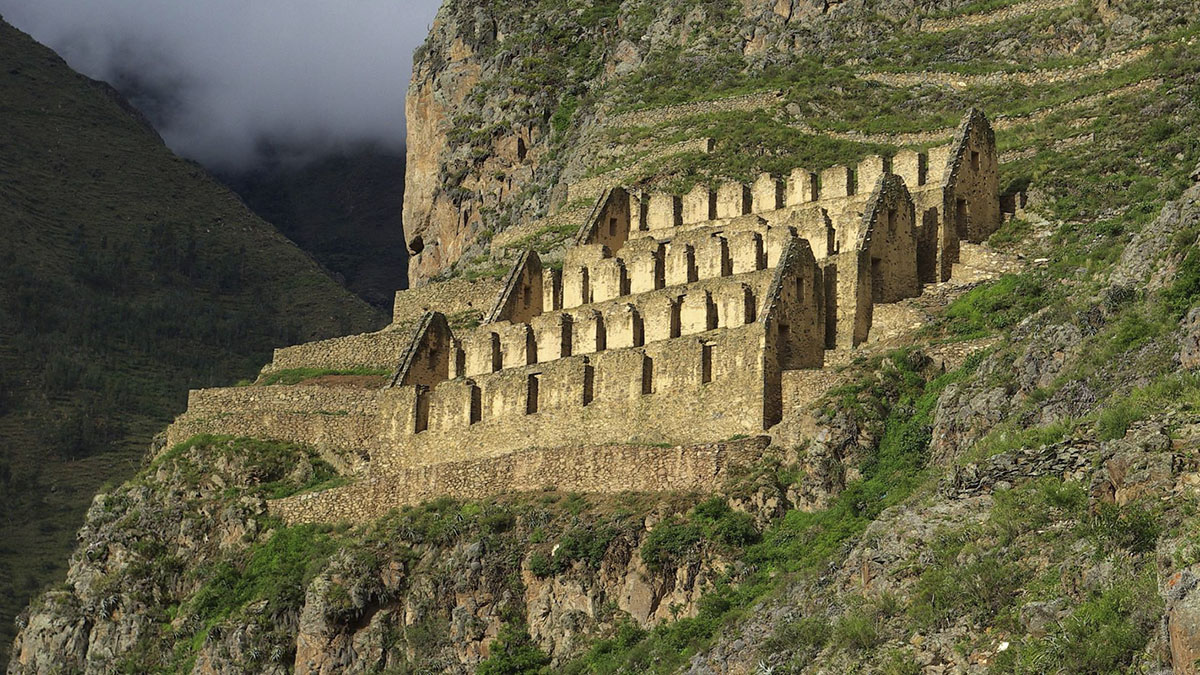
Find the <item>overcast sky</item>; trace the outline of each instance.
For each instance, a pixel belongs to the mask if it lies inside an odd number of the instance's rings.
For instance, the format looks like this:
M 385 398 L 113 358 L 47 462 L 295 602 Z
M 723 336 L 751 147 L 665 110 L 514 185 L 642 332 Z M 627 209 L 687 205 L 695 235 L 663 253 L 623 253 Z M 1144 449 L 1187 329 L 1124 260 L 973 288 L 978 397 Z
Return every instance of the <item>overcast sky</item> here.
M 168 144 L 181 154 L 216 169 L 242 168 L 255 162 L 257 145 L 265 140 L 319 152 L 336 145 L 370 140 L 398 148 L 404 140 L 403 100 L 411 70 L 411 53 L 424 40 L 441 0 L 0 0 L 0 12 L 6 20 L 57 51 L 77 70 L 125 90 L 151 118 Z

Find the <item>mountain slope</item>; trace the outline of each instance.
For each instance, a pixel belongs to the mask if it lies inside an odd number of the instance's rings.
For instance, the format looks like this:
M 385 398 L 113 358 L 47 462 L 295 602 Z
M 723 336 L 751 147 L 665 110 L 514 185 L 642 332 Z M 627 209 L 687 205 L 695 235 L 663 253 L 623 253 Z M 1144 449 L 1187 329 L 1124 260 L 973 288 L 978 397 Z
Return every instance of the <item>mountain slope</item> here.
M 327 155 L 298 166 L 282 160 L 245 172 L 218 176 L 222 181 L 241 196 L 248 206 L 342 279 L 347 287 L 374 306 L 385 310 L 391 307 L 395 291 L 407 287 L 407 249 L 400 220 L 403 200 L 404 156 L 384 148 L 352 147 L 332 151 Z
M 7 651 L 14 615 L 40 586 L 59 575 L 91 495 L 106 481 L 120 482 L 134 473 L 150 437 L 184 406 L 187 388 L 232 381 L 252 374 L 275 346 L 374 327 L 381 317 L 332 280 L 311 260 L 198 167 L 173 155 L 155 134 L 113 91 L 70 70 L 57 56 L 8 24 L 0 22 L 0 349 L 0 645 L 0 659 Z
M 12 672 L 46 672 L 63 663 L 95 671 L 148 662 L 166 671 L 346 672 L 788 673 L 1191 672 L 1200 653 L 1200 470 L 1200 174 L 1200 39 L 1195 2 L 891 1 L 530 0 L 513 3 L 450 0 L 418 56 L 410 105 L 409 175 L 405 207 L 414 281 L 491 272 L 531 241 L 552 259 L 605 183 L 668 188 L 851 162 L 866 154 L 943 142 L 966 107 L 981 106 L 994 121 L 1006 193 L 1029 203 L 982 247 L 965 249 L 952 281 L 886 310 L 895 321 L 843 365 L 821 374 L 834 386 L 789 424 L 809 431 L 803 442 L 775 447 L 715 495 L 570 495 L 549 491 L 466 504 L 443 499 L 356 527 L 288 527 L 264 514 L 266 499 L 343 482 L 304 448 L 205 436 L 160 452 L 140 476 L 96 500 L 65 586 L 39 597 L 25 617 Z M 222 515 L 192 526 L 192 511 Z

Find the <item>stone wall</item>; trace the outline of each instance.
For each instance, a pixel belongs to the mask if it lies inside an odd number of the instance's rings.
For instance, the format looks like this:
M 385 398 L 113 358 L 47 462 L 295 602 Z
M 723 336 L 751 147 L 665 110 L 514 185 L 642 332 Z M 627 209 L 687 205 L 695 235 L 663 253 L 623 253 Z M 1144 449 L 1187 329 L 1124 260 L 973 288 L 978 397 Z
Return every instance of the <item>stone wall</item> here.
M 278 412 L 315 413 L 335 415 L 371 413 L 377 413 L 376 392 L 359 389 L 296 385 L 292 386 L 254 386 L 190 390 L 188 398 L 187 413 L 191 415 L 211 415 L 224 414 L 234 410 L 248 412 L 255 411 Z
M 333 370 L 347 370 L 357 368 L 365 368 L 391 370 L 397 366 L 401 354 L 411 339 L 415 321 L 401 321 L 379 332 L 347 336 L 297 345 L 274 350 L 272 361 L 262 369 L 264 374 L 287 369 L 306 368 Z
M 503 321 L 526 322 L 542 313 L 544 308 L 544 289 L 546 282 L 540 258 L 533 250 L 527 250 L 521 254 L 511 270 L 505 278 L 499 295 L 494 305 L 485 318 L 485 323 Z M 553 288 L 550 294 L 553 298 Z
M 783 101 L 782 92 L 775 90 L 764 91 L 712 100 L 683 103 L 621 114 L 610 117 L 602 123 L 602 128 L 649 126 L 661 124 L 697 115 L 736 111 L 750 111 L 777 106 Z
M 387 390 L 381 399 L 383 432 L 379 448 L 372 452 L 374 462 L 382 471 L 503 454 L 528 447 L 591 442 L 709 442 L 739 434 L 760 433 L 764 428 L 764 324 L 757 322 L 737 328 L 719 329 L 636 347 L 569 356 L 547 363 L 522 366 L 445 381 L 433 387 L 404 387 Z
M 322 452 L 323 457 L 363 456 L 378 438 L 380 417 L 376 414 L 272 411 L 227 412 L 211 415 L 195 415 L 188 413 L 177 418 L 168 428 L 167 443 L 173 445 L 199 434 L 211 434 L 258 438 L 306 444 Z M 341 460 L 331 462 L 338 466 Z
M 945 32 L 965 28 L 1002 22 L 1015 18 L 1045 11 L 1067 7 L 1077 4 L 1077 0 L 1029 0 L 988 12 L 968 14 L 943 18 L 923 19 L 920 23 L 920 31 L 925 32 Z
M 192 391 L 188 410 L 168 431 L 172 443 L 202 432 L 289 440 L 352 454 L 363 462 L 360 482 L 351 487 L 280 503 L 286 518 L 352 519 L 441 494 L 471 497 L 556 483 L 560 488 L 598 491 L 699 486 L 720 472 L 720 449 L 671 454 L 593 446 L 599 443 L 709 443 L 768 430 L 803 399 L 802 381 L 787 374 L 823 368 L 827 349 L 849 351 L 868 339 L 875 303 L 891 303 L 920 294 L 923 283 L 942 279 L 959 256 L 959 241 L 984 237 L 999 223 L 995 139 L 985 117 L 971 110 L 950 145 L 826 168 L 818 174 L 798 168 L 785 179 L 762 173 L 751 186 L 735 182 L 697 188 L 685 196 L 612 188 L 605 191 L 564 256 L 561 272 L 543 267 L 535 251 L 524 251 L 504 281 L 434 283 L 398 294 L 391 329 L 279 350 L 269 370 L 287 367 L 394 367 L 391 386 L 373 392 L 286 386 Z M 450 322 L 446 316 L 468 311 L 484 318 L 481 326 Z M 574 456 L 529 448 L 576 447 Z
M 167 428 L 167 443 L 172 446 L 198 434 L 219 434 L 240 437 L 253 437 L 308 444 L 320 450 L 332 450 L 335 457 L 347 452 L 360 453 L 376 442 L 380 432 L 380 391 L 309 386 L 257 386 L 194 390 L 190 392 L 188 409 Z
M 818 260 L 855 249 L 867 225 L 862 218 L 879 178 L 893 174 L 902 178 L 914 207 L 898 217 L 913 222 L 912 245 L 917 248 L 917 277 L 923 284 L 947 280 L 957 259 L 959 240 L 981 241 L 999 226 L 998 161 L 993 130 L 984 115 L 973 109 L 964 117 L 951 143 L 921 152 L 909 149 L 898 152 L 894 157 L 868 156 L 853 167 L 831 166 L 817 174 L 798 168 L 785 178 L 761 174 L 752 186 L 728 181 L 714 189 L 699 185 L 686 195 L 628 192 L 628 218 L 616 218 L 606 209 L 604 218 L 629 224 L 629 242 L 648 238 L 673 245 L 683 234 L 700 229 L 715 234 L 740 229 L 794 228 L 810 241 Z M 566 268 L 579 265 L 581 252 L 569 251 L 564 266 L 564 283 L 575 273 Z M 908 298 L 908 278 L 895 282 L 903 287 L 892 296 Z M 630 267 L 615 242 L 609 248 L 629 271 Z M 610 254 L 585 253 L 611 267 Z M 599 223 L 588 221 L 580 234 L 598 232 Z M 567 294 L 567 299 L 582 305 L 586 297 Z M 711 257 L 694 250 L 696 261 Z M 874 255 L 885 263 L 889 256 Z
M 961 90 L 976 87 L 997 87 L 1011 84 L 1032 87 L 1074 81 L 1096 76 L 1131 64 L 1151 54 L 1157 45 L 1144 45 L 1106 54 L 1093 62 L 1056 69 L 1012 72 L 997 72 L 981 74 L 966 74 L 934 71 L 863 73 L 859 78 L 902 88 L 935 85 Z
M 481 499 L 508 492 L 537 491 L 550 488 L 565 491 L 605 493 L 656 491 L 711 491 L 719 487 L 731 467 L 750 464 L 761 456 L 769 442 L 764 436 L 737 441 L 666 448 L 632 445 L 566 446 L 549 449 L 532 449 L 499 457 L 416 467 L 391 474 L 369 477 L 351 485 L 269 502 L 270 513 L 290 523 L 313 522 L 364 522 L 385 515 L 389 510 L 444 496 L 460 499 Z
M 432 282 L 425 285 L 396 292 L 392 320 L 397 323 L 409 320 L 415 320 L 428 311 L 439 311 L 449 316 L 470 310 L 477 311 L 481 314 L 488 312 L 492 307 L 502 287 L 502 279 L 483 279 L 472 281 L 461 278 L 446 281 Z
M 879 176 L 877 185 L 862 220 L 863 233 L 858 247 L 866 250 L 870 260 L 871 292 L 872 303 L 894 303 L 904 299 L 920 295 L 922 288 L 918 275 L 918 243 L 914 205 L 902 178 L 893 174 Z
M 987 121 L 979 111 L 971 110 L 951 145 L 952 153 L 947 163 L 942 185 L 945 196 L 946 220 L 953 222 L 956 236 L 960 241 L 981 242 L 999 227 L 1001 220 L 998 196 L 999 192 L 999 172 L 994 133 Z
M 567 195 L 568 204 L 579 200 L 594 199 L 601 195 L 610 187 L 624 183 L 628 178 L 639 172 L 648 164 L 676 155 L 692 152 L 707 153 L 712 152 L 714 145 L 712 138 L 698 138 L 658 147 L 642 155 L 625 165 L 602 174 L 581 180 L 568 186 Z

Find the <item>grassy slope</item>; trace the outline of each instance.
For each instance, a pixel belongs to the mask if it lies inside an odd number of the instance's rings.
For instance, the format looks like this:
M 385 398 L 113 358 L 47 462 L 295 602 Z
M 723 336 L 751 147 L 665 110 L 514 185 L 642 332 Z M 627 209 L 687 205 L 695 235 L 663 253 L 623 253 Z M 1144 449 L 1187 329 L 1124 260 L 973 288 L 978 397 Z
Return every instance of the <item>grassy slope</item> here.
M 231 382 L 254 373 L 275 346 L 370 328 L 381 321 L 378 314 L 327 276 L 320 267 L 191 162 L 179 159 L 107 89 L 71 71 L 55 54 L 0 21 L 0 314 L 0 662 L 4 661 L 13 634 L 12 619 L 34 591 L 61 573 L 85 507 L 102 483 L 132 476 L 152 435 L 184 407 L 187 388 Z

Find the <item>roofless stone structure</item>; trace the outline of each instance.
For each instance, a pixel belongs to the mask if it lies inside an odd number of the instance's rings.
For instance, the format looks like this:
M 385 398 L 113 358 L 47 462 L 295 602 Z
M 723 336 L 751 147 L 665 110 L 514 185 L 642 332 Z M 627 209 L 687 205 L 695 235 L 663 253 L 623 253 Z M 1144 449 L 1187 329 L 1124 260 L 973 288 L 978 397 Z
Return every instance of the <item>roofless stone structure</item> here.
M 360 479 L 348 486 L 278 501 L 273 508 L 289 520 L 363 519 L 440 493 L 466 497 L 552 485 L 585 491 L 711 487 L 729 464 L 750 458 L 766 444 L 758 438 L 789 414 L 782 384 L 788 371 L 822 368 L 828 351 L 853 349 L 870 335 L 873 305 L 918 296 L 924 284 L 948 280 L 962 241 L 982 241 L 1001 224 L 994 132 L 983 114 L 968 112 L 951 144 L 924 152 L 905 150 L 890 158 L 870 156 L 855 167 L 834 166 L 815 173 L 799 168 L 784 179 L 764 174 L 751 185 L 698 186 L 686 195 L 646 193 L 614 186 L 604 193 L 567 252 L 561 270 L 544 267 L 535 252 L 524 252 L 502 282 L 436 284 L 398 293 L 393 326 L 383 331 L 278 350 L 267 371 L 305 366 L 322 368 L 395 367 L 387 386 L 377 390 L 346 390 L 307 386 L 244 387 L 190 392 L 189 409 L 168 430 L 170 443 L 203 432 L 267 437 L 313 444 Z M 466 311 L 484 318 L 472 328 L 450 320 Z

